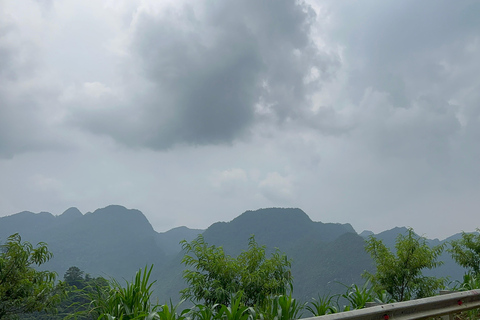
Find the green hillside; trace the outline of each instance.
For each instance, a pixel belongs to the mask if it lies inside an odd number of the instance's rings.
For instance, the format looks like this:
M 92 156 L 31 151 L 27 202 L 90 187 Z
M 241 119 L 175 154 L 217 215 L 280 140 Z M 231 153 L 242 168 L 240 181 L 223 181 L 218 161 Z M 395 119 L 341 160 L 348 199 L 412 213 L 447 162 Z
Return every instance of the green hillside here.
M 296 208 L 269 208 L 245 212 L 231 221 L 214 223 L 207 230 L 198 230 L 181 227 L 161 233 L 156 232 L 146 218 L 140 211 L 112 205 L 83 215 L 77 208 L 70 208 L 58 217 L 46 212 L 38 213 L 24 212 L 0 218 L 0 242 L 17 231 L 27 241 L 34 243 L 41 241 L 47 242 L 55 257 L 42 267 L 57 272 L 61 278 L 69 267 L 76 266 L 95 277 L 98 276 L 131 279 L 137 270 L 149 264 L 155 265 L 152 277 L 157 280 L 155 287 L 155 295 L 162 302 L 179 300 L 178 292 L 186 286 L 181 276 L 184 268 L 181 262 L 183 255 L 179 242 L 184 239 L 191 242 L 200 232 L 210 245 L 222 246 L 227 254 L 235 256 L 247 248 L 248 239 L 253 233 L 258 244 L 267 246 L 267 254 L 278 248 L 292 260 L 292 274 L 294 278 L 294 296 L 303 300 L 308 300 L 319 295 L 345 292 L 342 284 L 363 283 L 361 275 L 365 270 L 372 270 L 372 261 L 364 249 L 364 239 L 356 233 L 350 224 L 325 223 L 312 221 L 305 212 Z M 444 253 L 445 265 L 433 271 L 436 276 L 452 276 L 452 280 L 461 277 L 464 271 Z M 395 228 L 376 235 L 389 246 L 393 246 L 396 236 L 407 229 Z M 440 240 L 428 240 L 433 244 L 439 244 Z

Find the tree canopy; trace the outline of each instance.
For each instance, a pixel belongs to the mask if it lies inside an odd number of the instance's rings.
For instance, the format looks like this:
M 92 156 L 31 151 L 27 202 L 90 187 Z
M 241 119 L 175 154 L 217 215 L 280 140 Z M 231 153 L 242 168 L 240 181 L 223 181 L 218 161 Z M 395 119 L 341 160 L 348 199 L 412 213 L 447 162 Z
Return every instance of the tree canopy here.
M 53 255 L 48 249 L 46 243 L 40 242 L 35 248 L 30 242 L 22 242 L 19 233 L 9 236 L 6 243 L 0 246 L 0 319 L 7 319 L 12 316 L 17 314 L 45 310 L 53 307 L 59 300 L 55 285 L 56 273 L 47 271 L 38 271 L 33 266 L 40 266 L 49 260 Z
M 468 233 L 462 232 L 462 236 L 461 239 L 451 241 L 449 251 L 453 259 L 460 265 L 476 275 L 480 275 L 480 229 L 477 229 L 477 234 L 472 233 Z
M 429 247 L 424 237 L 418 237 L 410 227 L 406 235 L 399 235 L 396 240 L 396 254 L 392 253 L 381 241 L 372 236 L 369 237 L 366 244 L 366 251 L 370 253 L 376 266 L 376 274 L 366 272 L 365 276 L 369 278 L 374 286 L 380 290 L 385 290 L 397 301 L 401 301 L 420 298 L 432 295 L 443 286 L 446 279 L 424 276 L 422 272 L 426 269 L 432 269 L 442 264 L 438 259 L 444 248 L 444 245 Z
M 191 242 L 184 241 L 180 242 L 186 254 L 181 262 L 195 270 L 188 269 L 184 271 L 184 278 L 189 286 L 181 292 L 183 298 L 192 299 L 198 301 L 203 301 L 208 305 L 220 304 L 229 305 L 231 297 L 238 292 L 242 292 L 242 303 L 251 306 L 257 303 L 262 303 L 267 297 L 277 294 L 285 294 L 292 283 L 292 279 L 290 270 L 291 264 L 286 255 L 277 250 L 270 257 L 266 259 L 265 246 L 259 246 L 256 242 L 254 236 L 250 236 L 248 248 L 235 258 L 225 254 L 222 247 L 209 246 L 201 234 Z

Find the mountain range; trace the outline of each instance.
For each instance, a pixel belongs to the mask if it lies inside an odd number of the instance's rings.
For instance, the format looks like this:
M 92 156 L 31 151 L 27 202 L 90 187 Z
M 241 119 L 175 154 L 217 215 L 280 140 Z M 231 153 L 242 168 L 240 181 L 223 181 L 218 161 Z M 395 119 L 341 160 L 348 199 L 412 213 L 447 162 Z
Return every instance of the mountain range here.
M 361 276 L 365 270 L 373 271 L 373 262 L 364 249 L 365 238 L 374 233 L 368 231 L 357 234 L 350 224 L 325 223 L 312 221 L 305 212 L 296 208 L 271 208 L 247 211 L 229 222 L 216 222 L 205 230 L 193 229 L 182 226 L 162 233 L 156 232 L 142 212 L 115 205 L 82 214 L 77 208 L 70 208 L 58 217 L 44 211 L 40 213 L 22 212 L 0 218 L 0 242 L 4 242 L 9 235 L 19 232 L 23 240 L 33 243 L 46 242 L 55 256 L 42 268 L 58 272 L 60 279 L 69 267 L 76 266 L 93 276 L 130 280 L 137 270 L 154 263 L 155 294 L 160 302 L 179 299 L 178 292 L 186 286 L 182 278 L 184 267 L 181 263 L 183 254 L 179 241 L 184 240 L 191 241 L 201 234 L 210 245 L 222 246 L 227 254 L 234 256 L 247 249 L 248 239 L 252 234 L 260 245 L 265 245 L 268 253 L 277 248 L 292 259 L 292 274 L 294 278 L 294 296 L 305 301 L 322 294 L 333 294 L 345 291 L 345 286 L 354 283 L 361 284 L 365 281 Z M 464 271 L 445 253 L 442 257 L 446 264 L 431 273 L 437 276 L 450 276 L 452 280 L 461 278 Z M 406 232 L 406 228 L 396 228 L 374 235 L 393 248 L 396 236 Z M 441 244 L 439 240 L 428 240 L 431 245 Z M 443 241 L 459 237 L 458 233 Z

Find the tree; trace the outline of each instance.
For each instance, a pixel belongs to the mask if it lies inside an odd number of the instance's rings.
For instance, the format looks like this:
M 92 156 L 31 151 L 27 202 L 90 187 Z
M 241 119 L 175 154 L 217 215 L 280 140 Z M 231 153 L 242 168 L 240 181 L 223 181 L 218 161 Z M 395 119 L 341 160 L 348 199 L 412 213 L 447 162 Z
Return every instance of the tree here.
M 0 246 L 0 319 L 6 319 L 17 314 L 34 312 L 52 308 L 59 300 L 60 296 L 57 292 L 55 284 L 56 273 L 47 271 L 38 271 L 33 268 L 32 265 L 40 266 L 49 260 L 53 255 L 48 249 L 46 244 L 41 242 L 35 248 L 28 242 L 22 242 L 19 233 L 9 236 L 7 242 Z
M 57 307 L 58 312 L 56 314 L 46 313 L 45 312 L 32 314 L 31 319 L 42 320 L 42 319 L 55 320 L 73 318 L 79 320 L 87 320 L 96 319 L 92 313 L 93 300 L 98 296 L 97 292 L 108 292 L 109 286 L 109 282 L 102 277 L 93 278 L 77 267 L 71 266 L 64 275 L 65 295 Z M 21 319 L 26 320 L 30 318 L 23 316 Z M 83 278 L 83 273 L 86 276 Z
M 394 254 L 384 245 L 382 241 L 370 236 L 366 243 L 366 250 L 372 257 L 376 266 L 376 273 L 372 274 L 367 272 L 363 275 L 370 279 L 377 290 L 385 290 L 397 301 L 401 301 L 420 298 L 432 295 L 439 289 L 443 287 L 445 279 L 425 276 L 421 273 L 425 269 L 432 269 L 444 263 L 437 260 L 444 248 L 444 245 L 429 247 L 424 237 L 418 237 L 410 227 L 406 235 L 399 235 L 396 240 L 396 254 Z
M 203 300 L 206 305 L 211 306 L 215 304 L 229 305 L 231 297 L 238 292 L 242 292 L 242 301 L 245 305 L 252 306 L 258 303 L 263 303 L 269 296 L 287 293 L 287 288 L 292 286 L 291 263 L 284 254 L 277 249 L 267 260 L 264 246 L 258 246 L 253 235 L 249 240 L 248 250 L 243 252 L 235 258 L 225 254 L 222 247 L 208 246 L 201 234 L 196 239 L 189 243 L 185 240 L 181 242 L 182 246 L 186 253 L 182 261 L 186 266 L 192 266 L 194 270 L 184 270 L 184 278 L 189 286 L 181 292 L 183 298 L 199 301 Z
M 85 284 L 86 279 L 83 278 L 83 274 L 84 272 L 79 269 L 79 268 L 75 266 L 71 266 L 65 273 L 64 276 L 64 280 L 68 285 L 78 287 L 76 288 L 82 289 Z
M 448 251 L 456 262 L 463 267 L 467 269 L 471 272 L 478 276 L 480 275 L 480 233 L 475 234 L 462 232 L 462 236 L 461 239 L 451 241 L 450 244 L 451 248 L 448 249 Z M 480 229 L 477 229 L 477 232 L 480 232 Z

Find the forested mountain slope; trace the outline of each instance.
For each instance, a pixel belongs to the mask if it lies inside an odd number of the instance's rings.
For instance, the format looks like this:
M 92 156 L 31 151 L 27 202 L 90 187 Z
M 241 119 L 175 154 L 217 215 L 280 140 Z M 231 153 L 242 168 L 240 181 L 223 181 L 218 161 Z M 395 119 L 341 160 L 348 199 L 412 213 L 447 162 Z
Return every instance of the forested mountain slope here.
M 373 268 L 371 259 L 364 249 L 364 239 L 348 224 L 313 222 L 303 210 L 292 208 L 271 208 L 245 212 L 231 221 L 214 223 L 207 230 L 198 230 L 180 227 L 161 233 L 156 232 L 141 212 L 113 205 L 83 215 L 77 208 L 70 208 L 58 217 L 46 212 L 39 213 L 23 212 L 0 218 L 0 243 L 10 235 L 19 232 L 22 238 L 35 244 L 40 241 L 47 242 L 55 257 L 43 267 L 57 272 L 61 278 L 69 267 L 76 266 L 93 276 L 113 277 L 119 280 L 132 278 L 136 271 L 148 264 L 155 264 L 153 279 L 158 281 L 155 285 L 155 294 L 162 303 L 172 298 L 174 302 L 179 300 L 178 292 L 185 287 L 182 277 L 184 267 L 181 263 L 183 255 L 179 241 L 185 239 L 189 242 L 201 233 L 210 245 L 223 246 L 226 253 L 234 256 L 247 248 L 249 236 L 254 235 L 258 245 L 265 245 L 269 254 L 277 248 L 292 259 L 292 272 L 294 279 L 294 296 L 307 300 L 320 294 L 344 292 L 342 284 L 363 283 L 362 273 Z M 463 270 L 452 261 L 448 254 L 444 254 L 445 266 L 433 271 L 436 276 L 452 276 L 451 280 L 461 278 Z M 375 235 L 385 242 L 387 246 L 393 247 L 398 234 L 405 233 L 406 228 L 395 228 Z M 436 239 L 428 241 L 433 245 L 442 243 Z M 364 231 L 365 236 L 372 234 Z
M 351 284 L 355 282 L 362 282 L 361 275 L 365 269 L 371 270 L 372 266 L 370 257 L 363 251 L 364 242 L 363 238 L 357 235 L 351 225 L 316 222 L 312 221 L 305 212 L 299 209 L 283 208 L 269 208 L 246 212 L 229 222 L 216 222 L 203 232 L 204 240 L 211 245 L 222 246 L 227 254 L 235 256 L 243 250 L 247 249 L 249 236 L 254 235 L 258 245 L 265 245 L 268 252 L 272 252 L 277 248 L 292 259 L 292 274 L 294 278 L 294 296 L 304 299 L 309 299 L 323 293 L 341 292 L 344 288 L 340 283 Z M 182 273 L 174 267 L 180 263 L 183 253 L 176 257 L 174 264 L 159 271 L 157 277 L 159 281 L 157 291 L 161 299 L 167 299 L 177 292 L 185 287 L 182 278 Z
M 148 263 L 154 263 L 160 267 L 165 261 L 165 254 L 157 245 L 155 239 L 157 234 L 143 214 L 137 210 L 129 210 L 120 206 L 109 206 L 84 215 L 74 208 L 70 208 L 61 215 L 55 216 L 49 213 L 34 214 L 30 212 L 24 212 L 6 217 L 0 218 L 0 239 L 4 240 L 8 235 L 19 232 L 23 240 L 29 241 L 35 244 L 41 241 L 46 242 L 54 257 L 42 267 L 57 272 L 61 277 L 70 266 L 76 266 L 88 273 L 97 276 L 121 278 L 130 278 L 138 269 Z

